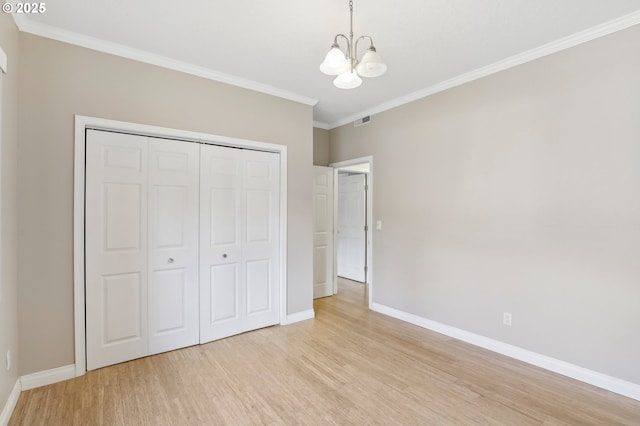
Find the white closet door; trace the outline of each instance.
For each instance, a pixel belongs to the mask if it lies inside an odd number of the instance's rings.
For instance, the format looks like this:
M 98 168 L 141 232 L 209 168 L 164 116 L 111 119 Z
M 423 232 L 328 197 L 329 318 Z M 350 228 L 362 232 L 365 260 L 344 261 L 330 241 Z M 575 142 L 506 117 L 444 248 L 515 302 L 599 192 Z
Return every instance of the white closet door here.
M 241 241 L 242 211 L 241 176 L 241 150 L 201 145 L 200 210 L 200 342 L 202 343 L 242 332 L 240 301 L 243 297 L 241 283 L 242 260 Z
M 148 355 L 195 344 L 199 342 L 198 299 L 198 246 L 199 148 L 197 144 L 100 131 L 88 131 L 86 146 L 86 255 L 86 313 L 87 369 L 91 370 Z
M 199 144 L 161 139 L 149 139 L 149 187 L 148 290 L 149 312 L 149 355 L 196 344 L 199 340 L 198 291 L 199 183 Z
M 147 141 L 144 137 L 98 131 L 88 130 L 86 145 L 86 208 L 85 212 L 86 284 L 87 369 L 90 370 L 144 356 L 148 354 L 147 310 Z
M 279 242 L 279 155 L 275 154 L 213 146 L 201 145 L 200 272 L 200 341 L 203 343 L 278 323 Z
M 244 302 L 246 314 L 244 331 L 261 328 L 279 323 L 279 181 L 279 155 L 274 153 L 243 150 L 244 178 L 243 194 L 245 202 L 245 221 L 243 225 L 243 264 L 246 287 L 246 298 Z

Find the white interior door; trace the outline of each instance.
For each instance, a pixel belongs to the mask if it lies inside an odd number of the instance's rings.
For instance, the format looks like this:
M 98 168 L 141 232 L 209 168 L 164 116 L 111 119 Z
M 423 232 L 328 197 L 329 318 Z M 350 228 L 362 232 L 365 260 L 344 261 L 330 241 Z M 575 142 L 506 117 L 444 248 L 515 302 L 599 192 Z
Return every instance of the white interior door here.
M 349 279 L 362 282 L 366 281 L 366 202 L 365 190 L 366 178 L 364 174 L 345 175 L 338 176 L 338 216 L 337 233 L 338 239 L 337 252 L 337 275 Z
M 280 154 L 247 150 L 242 150 L 244 167 L 243 194 L 245 205 L 245 221 L 243 225 L 243 263 L 246 298 L 243 302 L 245 307 L 242 312 L 246 312 L 244 331 L 257 329 L 279 323 L 279 289 L 280 273 L 279 269 L 280 259 L 279 243 L 280 225 L 279 215 L 280 207 L 279 195 L 280 181 Z
M 333 183 L 334 169 L 330 167 L 314 166 L 314 200 L 313 204 L 314 224 L 314 255 L 313 259 L 314 271 L 314 282 L 313 297 L 318 298 L 333 295 L 334 286 L 333 281 L 334 276 L 333 265 L 334 256 L 333 251 L 333 231 L 334 213 L 333 204 L 334 190 Z
M 86 288 L 86 321 L 87 369 L 91 370 L 112 364 L 144 356 L 148 354 L 147 309 L 147 182 L 147 141 L 146 137 L 89 130 L 86 139 L 86 208 L 85 212 Z
M 86 183 L 85 230 L 87 370 L 90 370 L 144 356 L 197 344 L 199 339 L 198 306 L 198 246 L 199 148 L 197 144 L 109 132 L 88 130 L 86 144 Z
M 199 322 L 198 309 L 199 292 L 198 269 L 199 233 L 199 144 L 162 139 L 149 139 L 149 146 L 148 271 L 149 345 L 149 355 L 196 344 L 199 340 Z
M 201 148 L 200 269 L 200 341 L 203 343 L 278 323 L 279 293 L 279 154 L 204 145 Z

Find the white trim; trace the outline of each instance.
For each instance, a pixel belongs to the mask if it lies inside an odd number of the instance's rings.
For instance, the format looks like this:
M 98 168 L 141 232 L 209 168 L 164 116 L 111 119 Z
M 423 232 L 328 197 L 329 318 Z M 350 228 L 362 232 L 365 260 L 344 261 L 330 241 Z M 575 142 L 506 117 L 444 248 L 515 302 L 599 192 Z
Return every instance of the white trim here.
M 319 101 L 303 95 L 255 81 L 216 71 L 201 66 L 142 50 L 84 35 L 45 24 L 28 19 L 15 19 L 20 31 L 29 33 L 86 48 L 146 63 L 239 87 L 289 100 L 314 107 Z
M 315 318 L 315 311 L 312 309 L 311 309 L 288 315 L 287 316 L 285 322 L 281 325 L 288 325 L 299 322 Z
M 8 63 L 7 56 L 5 52 L 0 45 L 0 71 L 7 73 L 7 69 Z
M 288 161 L 286 146 L 282 146 L 280 153 L 280 159 L 281 163 L 280 170 L 280 230 L 280 308 L 280 324 L 287 324 L 287 292 L 288 284 L 287 261 L 288 246 L 287 227 L 288 189 L 287 183 L 288 177 L 287 167 Z
M 640 385 L 597 372 L 544 355 L 476 334 L 421 317 L 374 302 L 370 308 L 375 311 L 442 334 L 474 345 L 539 367 L 598 387 L 636 400 L 640 401 Z
M 279 324 L 288 324 L 287 310 L 287 240 L 288 236 L 287 223 L 287 160 L 287 146 L 182 130 L 76 115 L 75 120 L 74 193 L 74 315 L 75 341 L 75 376 L 80 376 L 86 373 L 85 314 L 84 226 L 85 180 L 85 129 L 89 128 L 116 131 L 181 140 L 280 153 L 280 240 L 280 302 Z
M 625 29 L 640 23 L 640 10 L 631 13 L 510 57 L 409 94 L 348 116 L 330 123 L 315 121 L 313 126 L 329 130 L 347 124 L 364 116 L 376 114 L 478 79 L 534 60 Z M 271 95 L 312 106 L 318 103 L 316 99 L 254 81 L 215 71 L 189 63 L 137 49 L 76 33 L 30 20 L 23 15 L 13 14 L 14 20 L 19 30 L 25 32 L 95 50 L 151 64 Z
M 22 389 L 23 391 L 59 382 L 71 379 L 76 377 L 76 368 L 74 364 L 70 364 L 65 366 L 21 376 L 20 380 Z
M 317 121 L 313 121 L 313 126 L 317 128 L 328 130 L 330 130 L 329 123 Z
M 74 229 L 73 238 L 74 242 L 73 246 L 74 256 L 73 266 L 74 274 L 74 308 L 75 360 L 76 376 L 84 375 L 86 371 L 86 346 L 85 323 L 85 289 L 84 285 L 85 269 L 84 254 L 85 250 L 84 239 L 85 167 L 85 130 L 88 120 L 84 117 L 75 115 L 74 157 L 74 192 L 73 223 Z
M 26 16 L 27 15 L 23 14 L 12 13 L 12 16 L 18 30 L 23 31 L 23 28 L 28 24 L 26 20 Z
M 373 248 L 374 244 L 373 231 L 374 230 L 373 223 L 374 173 L 373 155 L 329 164 L 334 170 L 334 246 L 333 250 L 334 254 L 334 294 L 337 293 L 337 237 L 338 193 L 337 187 L 338 177 L 338 170 L 341 168 L 361 164 L 368 163 L 369 167 L 369 171 L 367 174 L 367 183 L 368 187 L 367 198 L 367 222 L 368 228 L 367 239 L 369 243 L 367 249 L 367 272 L 366 277 L 368 289 L 368 305 L 370 309 L 373 302 L 373 272 L 374 268 L 373 261 Z
M 458 76 L 404 96 L 393 99 L 376 106 L 329 123 L 328 128 L 332 129 L 352 122 L 364 116 L 377 114 L 414 101 L 490 75 L 576 46 L 584 43 L 625 29 L 640 23 L 640 10 L 604 23 L 518 54 Z
M 0 426 L 6 426 L 8 423 L 14 410 L 21 392 L 21 388 L 20 379 L 17 379 L 15 384 L 4 407 L 0 413 Z

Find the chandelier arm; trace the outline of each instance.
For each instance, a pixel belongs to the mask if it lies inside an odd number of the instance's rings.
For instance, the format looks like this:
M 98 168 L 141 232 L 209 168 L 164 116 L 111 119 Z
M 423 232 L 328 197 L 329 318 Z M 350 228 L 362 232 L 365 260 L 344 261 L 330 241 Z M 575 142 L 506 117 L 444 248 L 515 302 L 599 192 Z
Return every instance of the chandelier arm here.
M 336 45 L 340 46 L 338 42 L 338 38 L 340 37 L 344 39 L 346 41 L 347 45 L 347 55 L 348 53 L 349 55 L 351 46 L 349 38 L 345 35 L 343 34 L 337 34 L 334 39 L 334 45 Z
M 373 47 L 374 46 L 372 38 L 369 36 L 361 36 L 356 39 L 354 47 L 354 53 L 356 60 L 358 57 L 358 42 L 363 39 L 365 39 L 369 40 L 370 46 L 371 47 Z

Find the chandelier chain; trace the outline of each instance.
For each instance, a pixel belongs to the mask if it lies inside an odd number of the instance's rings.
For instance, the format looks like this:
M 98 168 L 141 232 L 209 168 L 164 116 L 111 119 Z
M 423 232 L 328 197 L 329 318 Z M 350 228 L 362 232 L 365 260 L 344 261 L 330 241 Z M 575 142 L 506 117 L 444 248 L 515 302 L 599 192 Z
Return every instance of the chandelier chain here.
M 350 13 L 350 35 L 351 41 L 353 38 L 353 1 L 351 0 L 349 1 Z

